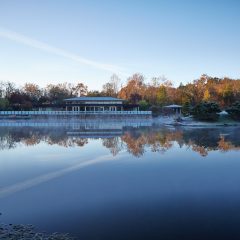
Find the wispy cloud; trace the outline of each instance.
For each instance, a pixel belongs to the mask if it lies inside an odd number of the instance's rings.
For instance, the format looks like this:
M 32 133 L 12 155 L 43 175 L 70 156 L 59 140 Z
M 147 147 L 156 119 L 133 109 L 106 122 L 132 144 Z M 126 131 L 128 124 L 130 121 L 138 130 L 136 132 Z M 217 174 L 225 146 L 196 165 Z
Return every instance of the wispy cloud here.
M 49 174 L 42 175 L 38 177 L 34 178 L 21 182 L 15 184 L 4 188 L 0 188 L 0 199 L 8 196 L 17 192 L 25 190 L 36 186 L 45 182 L 51 181 L 52 180 L 63 176 L 67 174 L 78 170 L 82 168 L 96 164 L 113 160 L 113 156 L 108 154 L 108 155 L 98 157 L 94 159 L 82 162 L 64 169 L 49 173 Z M 120 156 L 114 158 L 115 160 L 121 158 Z
M 8 30 L 0 27 L 0 37 L 8 39 L 28 46 L 34 48 L 50 53 L 69 59 L 79 63 L 93 67 L 97 69 L 104 70 L 113 73 L 122 73 L 125 75 L 122 68 L 114 65 L 102 63 L 84 58 L 78 55 L 60 48 L 55 47 L 45 43 L 21 34 L 11 31 Z

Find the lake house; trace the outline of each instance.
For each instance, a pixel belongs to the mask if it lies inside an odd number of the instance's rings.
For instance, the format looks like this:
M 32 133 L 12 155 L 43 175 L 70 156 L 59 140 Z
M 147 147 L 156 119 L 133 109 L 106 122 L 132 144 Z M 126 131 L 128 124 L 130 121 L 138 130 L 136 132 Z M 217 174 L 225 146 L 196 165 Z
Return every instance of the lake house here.
M 74 97 L 65 99 L 62 103 L 57 104 L 47 103 L 42 103 L 44 104 L 34 106 L 33 111 L 0 111 L 0 118 L 7 119 L 11 118 L 16 119 L 21 119 L 25 118 L 30 119 L 38 119 L 42 118 L 45 119 L 54 117 L 57 118 L 65 118 L 70 117 L 85 118 L 93 119 L 99 117 L 107 118 L 107 117 L 119 119 L 120 118 L 132 117 L 137 118 L 137 117 L 144 118 L 151 118 L 153 112 L 149 111 L 139 111 L 139 105 L 135 104 L 128 104 L 122 99 L 111 97 Z
M 64 100 L 65 104 L 66 102 L 65 109 L 67 111 L 72 111 L 91 112 L 107 112 L 124 111 L 125 107 L 124 106 L 124 100 L 122 99 L 111 97 L 76 97 L 72 98 L 69 98 Z M 134 111 L 135 110 L 139 110 L 137 106 L 132 106 Z

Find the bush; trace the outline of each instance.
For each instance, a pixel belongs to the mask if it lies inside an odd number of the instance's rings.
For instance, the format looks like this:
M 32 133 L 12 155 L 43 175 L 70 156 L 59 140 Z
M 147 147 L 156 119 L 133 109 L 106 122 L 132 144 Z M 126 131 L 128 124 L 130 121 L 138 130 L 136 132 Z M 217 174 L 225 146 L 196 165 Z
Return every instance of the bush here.
M 195 106 L 192 111 L 192 114 L 195 119 L 207 121 L 215 121 L 218 119 L 219 115 L 218 113 L 221 111 L 218 104 L 214 102 L 201 102 L 201 103 Z
M 139 102 L 139 107 L 141 111 L 145 111 L 149 109 L 149 105 L 147 101 L 143 100 L 142 100 L 140 101 Z
M 185 102 L 182 107 L 182 114 L 185 116 L 189 116 L 191 111 L 191 106 L 189 102 Z
M 150 107 L 150 109 L 152 112 L 153 117 L 155 117 L 159 116 L 162 112 L 162 107 L 155 105 L 154 105 Z
M 9 101 L 8 100 L 4 98 L 0 98 L 0 111 L 3 110 L 7 110 L 9 107 Z
M 232 119 L 236 120 L 240 120 L 240 102 L 235 102 L 231 107 L 226 110 L 226 111 Z

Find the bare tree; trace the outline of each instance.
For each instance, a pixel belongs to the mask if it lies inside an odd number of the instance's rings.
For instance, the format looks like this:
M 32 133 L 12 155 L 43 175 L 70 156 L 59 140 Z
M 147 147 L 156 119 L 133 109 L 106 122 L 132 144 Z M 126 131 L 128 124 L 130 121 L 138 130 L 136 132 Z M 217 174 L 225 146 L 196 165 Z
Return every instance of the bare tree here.
M 9 82 L 1 82 L 0 85 L 0 97 L 5 98 L 9 98 L 14 91 L 16 90 L 15 85 L 14 83 L 7 81 Z
M 77 96 L 86 96 L 88 92 L 88 87 L 82 83 L 78 83 L 73 89 L 73 94 Z
M 119 77 L 115 74 L 113 74 L 110 79 L 110 81 L 103 85 L 102 90 L 103 94 L 107 96 L 109 96 L 116 97 L 118 94 L 120 87 L 120 83 L 121 81 Z

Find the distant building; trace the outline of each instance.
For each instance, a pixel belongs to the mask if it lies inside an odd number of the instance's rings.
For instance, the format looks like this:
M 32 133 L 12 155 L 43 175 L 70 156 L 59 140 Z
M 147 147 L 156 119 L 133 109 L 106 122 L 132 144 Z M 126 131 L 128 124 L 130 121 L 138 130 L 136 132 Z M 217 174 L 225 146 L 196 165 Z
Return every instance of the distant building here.
M 65 100 L 61 103 L 46 103 L 38 104 L 34 106 L 33 110 L 38 111 L 64 111 L 85 112 L 105 112 L 126 111 L 139 111 L 139 105 L 137 104 L 130 104 L 126 103 L 126 101 L 122 99 L 111 97 L 72 97 L 74 98 L 70 98 L 64 99 Z
M 170 114 L 182 115 L 181 114 L 181 112 L 182 106 L 180 105 L 171 104 L 173 105 L 164 106 L 163 108 L 165 113 Z
M 124 109 L 124 100 L 122 99 L 111 97 L 75 97 L 73 98 L 69 98 L 64 100 L 66 104 L 65 110 L 68 111 L 82 111 L 87 112 L 91 111 L 95 112 L 104 111 L 123 111 Z M 137 106 L 136 108 L 135 106 L 134 110 L 138 110 Z

